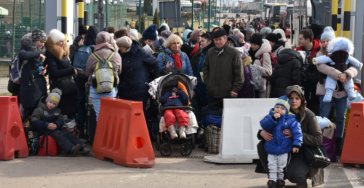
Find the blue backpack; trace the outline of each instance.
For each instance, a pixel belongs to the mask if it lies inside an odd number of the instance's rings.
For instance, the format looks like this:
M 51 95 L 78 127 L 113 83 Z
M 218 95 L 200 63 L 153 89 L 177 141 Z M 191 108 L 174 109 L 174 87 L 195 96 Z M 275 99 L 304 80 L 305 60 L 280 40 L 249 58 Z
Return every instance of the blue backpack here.
M 85 74 L 86 70 L 86 67 L 87 61 L 90 55 L 93 53 L 91 47 L 95 47 L 93 46 L 95 45 L 85 46 L 86 45 L 79 47 L 77 51 L 74 56 L 73 66 L 76 68 L 79 68 L 83 70 L 83 74 L 78 74 L 78 77 L 85 78 L 87 78 Z
M 14 82 L 14 81 L 19 80 L 19 71 L 18 69 L 19 59 L 17 55 L 11 63 L 10 62 L 9 68 L 10 80 Z M 18 81 L 17 81 L 18 83 L 20 82 Z

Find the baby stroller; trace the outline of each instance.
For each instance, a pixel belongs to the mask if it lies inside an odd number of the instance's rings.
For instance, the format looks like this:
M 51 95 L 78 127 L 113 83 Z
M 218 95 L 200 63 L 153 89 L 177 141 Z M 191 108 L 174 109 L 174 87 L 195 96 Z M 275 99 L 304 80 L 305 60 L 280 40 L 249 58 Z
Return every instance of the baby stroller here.
M 177 87 L 181 90 L 185 90 L 191 103 L 193 96 L 193 88 L 197 83 L 196 77 L 187 76 L 181 73 L 171 73 L 164 76 L 162 76 L 152 81 L 149 85 L 150 86 L 149 93 L 158 105 L 159 115 L 159 134 L 157 134 L 156 145 L 156 149 L 159 150 L 162 156 L 169 156 L 173 153 L 173 149 L 172 144 L 180 144 L 180 152 L 182 156 L 188 156 L 192 153 L 192 149 L 195 149 L 195 138 L 194 134 L 197 133 L 198 124 L 192 108 L 190 105 L 186 106 L 171 106 L 163 107 L 160 101 L 161 97 L 168 91 L 172 91 L 172 88 Z M 176 138 L 172 140 L 166 127 L 163 115 L 166 109 L 183 109 L 188 115 L 188 126 L 186 129 L 186 139 Z M 177 122 L 175 126 L 177 126 Z

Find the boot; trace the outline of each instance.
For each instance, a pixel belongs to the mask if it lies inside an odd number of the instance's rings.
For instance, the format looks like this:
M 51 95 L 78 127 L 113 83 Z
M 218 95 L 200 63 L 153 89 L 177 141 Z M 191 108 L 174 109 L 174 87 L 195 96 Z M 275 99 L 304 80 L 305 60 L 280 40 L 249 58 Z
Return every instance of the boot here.
M 341 156 L 342 148 L 342 138 L 336 138 L 336 145 L 335 143 L 336 150 L 336 154 L 337 156 Z
M 170 134 L 171 139 L 174 139 L 178 137 L 178 136 L 175 129 L 174 125 L 170 125 L 169 127 L 168 125 L 168 130 Z
M 268 188 L 276 188 L 277 184 L 275 181 L 271 180 L 270 180 L 267 182 Z
M 85 155 L 87 155 L 91 152 L 92 148 L 89 146 L 85 144 L 83 145 L 82 145 L 81 149 Z
M 74 157 L 75 156 L 77 155 L 79 150 L 80 150 L 81 146 L 82 145 L 78 144 L 73 147 L 72 148 L 71 153 L 70 151 L 70 156 Z
M 277 182 L 277 188 L 284 188 L 285 186 L 285 181 L 281 179 L 280 178 Z
M 185 139 L 186 137 L 186 132 L 185 134 L 186 127 L 184 126 L 180 126 L 179 129 L 179 133 L 180 139 Z
M 297 183 L 297 188 L 307 188 L 308 187 L 307 182 L 305 179 L 304 181 L 303 181 L 299 183 Z

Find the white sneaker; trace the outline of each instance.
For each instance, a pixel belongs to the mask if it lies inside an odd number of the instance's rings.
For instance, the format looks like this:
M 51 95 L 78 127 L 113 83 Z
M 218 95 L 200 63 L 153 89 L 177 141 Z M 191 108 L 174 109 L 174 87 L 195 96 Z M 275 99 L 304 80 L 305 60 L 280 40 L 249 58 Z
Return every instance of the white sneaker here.
M 175 129 L 174 125 L 170 125 L 169 127 L 168 125 L 168 130 L 170 134 L 171 139 L 174 139 L 178 137 L 178 136 Z
M 179 133 L 180 139 L 185 139 L 186 137 L 186 132 L 185 134 L 186 127 L 184 126 L 180 126 L 179 129 Z

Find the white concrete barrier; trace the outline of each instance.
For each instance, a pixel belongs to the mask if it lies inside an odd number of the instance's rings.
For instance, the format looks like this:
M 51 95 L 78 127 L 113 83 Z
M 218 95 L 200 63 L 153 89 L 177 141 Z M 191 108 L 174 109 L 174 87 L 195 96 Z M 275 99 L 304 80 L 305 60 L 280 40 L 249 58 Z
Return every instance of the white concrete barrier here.
M 264 116 L 268 114 L 269 110 L 274 107 L 277 99 L 271 99 L 224 99 L 224 107 L 223 111 L 221 135 L 220 146 L 220 150 L 219 154 L 211 156 L 204 156 L 204 162 L 221 163 L 252 163 L 253 159 L 258 159 L 257 149 L 256 145 L 258 144 L 257 133 L 260 128 L 261 130 L 260 121 Z

